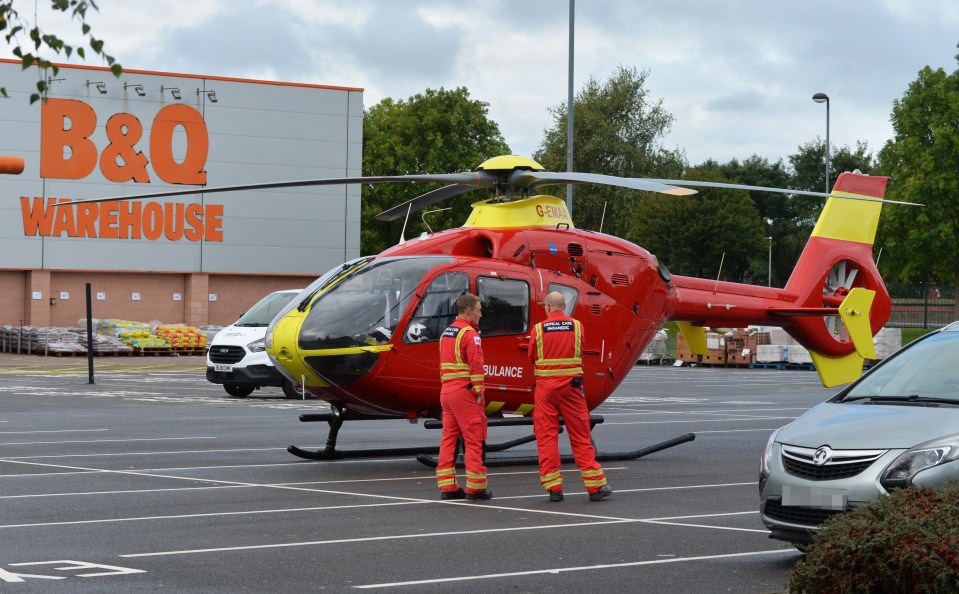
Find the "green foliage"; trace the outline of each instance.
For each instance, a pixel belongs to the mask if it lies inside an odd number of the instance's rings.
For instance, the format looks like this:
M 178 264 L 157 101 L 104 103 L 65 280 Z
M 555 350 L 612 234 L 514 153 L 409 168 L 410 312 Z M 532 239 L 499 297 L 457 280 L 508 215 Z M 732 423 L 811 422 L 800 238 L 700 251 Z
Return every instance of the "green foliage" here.
M 771 283 L 775 286 L 782 286 L 791 273 L 819 216 L 825 199 L 750 191 L 750 196 L 764 225 L 762 236 L 772 238 L 772 268 Z M 723 164 L 710 160 L 696 168 L 699 172 L 711 171 L 731 182 L 751 185 L 822 192 L 825 188 L 825 143 L 818 139 L 798 147 L 798 152 L 788 157 L 789 167 L 780 160 L 773 163 L 756 154 L 742 162 L 735 159 Z M 830 185 L 834 184 L 839 172 L 859 170 L 867 175 L 874 169 L 873 158 L 865 143 L 857 142 L 855 151 L 846 146 L 830 149 Z M 769 283 L 769 242 L 764 249 L 752 252 L 749 271 L 755 285 Z M 697 174 L 689 173 L 691 179 Z
M 68 58 L 76 51 L 78 56 L 85 59 L 86 55 L 83 47 L 74 47 L 66 43 L 56 35 L 41 30 L 36 23 L 30 23 L 13 8 L 14 0 L 0 0 L 0 30 L 3 34 L 7 43 L 13 46 L 12 53 L 20 59 L 23 71 L 35 65 L 38 69 L 37 92 L 30 95 L 31 104 L 47 95 L 47 75 L 55 76 L 60 69 L 44 56 L 44 50 L 49 50 L 58 55 L 62 54 Z M 111 72 L 118 78 L 122 72 L 122 67 L 112 56 L 103 52 L 104 41 L 92 36 L 90 27 L 86 20 L 88 8 L 99 10 L 94 0 L 52 0 L 51 9 L 65 13 L 70 13 L 73 19 L 79 22 L 83 37 L 89 39 L 89 47 L 96 54 L 100 55 L 110 67 Z M 6 87 L 0 87 L 0 95 L 7 97 Z
M 680 197 L 653 195 L 636 204 L 630 239 L 640 244 L 665 262 L 673 273 L 692 276 L 716 278 L 719 273 L 722 280 L 744 281 L 750 277 L 750 262 L 758 255 L 767 255 L 767 246 L 763 233 L 763 224 L 758 212 L 746 191 L 712 188 L 701 188 L 697 195 Z M 688 173 L 688 178 L 703 181 L 729 181 L 713 171 L 692 169 Z
M 674 117 L 664 110 L 661 101 L 653 102 L 645 87 L 647 72 L 620 66 L 613 73 L 610 79 L 602 83 L 591 77 L 574 100 L 574 171 L 629 177 L 671 178 L 681 175 L 684 163 L 683 153 L 679 149 L 667 150 L 661 146 L 661 140 L 669 130 Z M 620 236 L 628 236 L 636 219 L 635 204 L 649 196 L 633 190 L 590 184 L 574 188 L 573 216 L 576 227 L 598 230 Z M 565 171 L 567 167 L 567 107 L 565 103 L 548 109 L 553 118 L 553 126 L 544 132 L 545 136 L 534 158 L 549 171 Z
M 879 237 L 883 250 L 882 262 L 884 272 L 895 278 L 910 280 L 929 278 L 953 279 L 959 287 L 959 70 L 948 75 L 944 70 L 925 67 L 901 99 L 894 102 L 891 119 L 895 137 L 885 145 L 879 155 L 883 173 L 892 175 L 888 195 L 893 198 L 921 202 L 926 207 L 888 209 L 880 223 Z
M 959 591 L 959 488 L 951 486 L 944 489 L 902 489 L 849 512 L 832 517 L 806 549 L 806 556 L 797 563 L 789 576 L 788 591 L 798 593 L 952 593 Z
M 934 328 L 901 328 L 901 341 L 903 346 L 907 345 L 910 343 L 935 330 Z
M 364 120 L 363 173 L 370 176 L 407 175 L 433 173 L 453 173 L 473 170 L 485 160 L 509 152 L 496 123 L 488 118 L 485 105 L 470 98 L 467 88 L 448 90 L 429 89 L 404 101 L 387 98 L 366 110 Z M 375 254 L 395 244 L 399 239 L 404 222 L 402 218 L 391 222 L 380 221 L 375 218 L 380 212 L 442 186 L 438 184 L 390 184 L 368 184 L 362 188 L 362 211 L 361 250 L 362 254 Z M 405 237 L 414 237 L 429 227 L 434 231 L 461 225 L 469 215 L 471 203 L 488 197 L 481 191 L 476 191 L 411 216 L 405 233 Z

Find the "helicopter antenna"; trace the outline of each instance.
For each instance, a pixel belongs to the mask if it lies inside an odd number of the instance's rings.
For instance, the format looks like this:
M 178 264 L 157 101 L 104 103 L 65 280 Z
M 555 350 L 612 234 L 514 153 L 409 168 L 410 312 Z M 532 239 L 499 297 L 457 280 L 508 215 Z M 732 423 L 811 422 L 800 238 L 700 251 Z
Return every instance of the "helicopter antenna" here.
M 603 233 L 602 232 L 605 216 L 605 214 L 608 202 L 604 200 L 604 204 L 602 213 L 601 218 L 601 222 L 599 228 L 599 233 Z
M 405 243 L 405 231 L 411 211 L 412 203 L 409 203 L 407 211 L 401 232 L 401 236 L 397 245 L 401 245 Z
M 876 260 L 876 265 L 878 268 L 879 261 L 881 257 L 882 251 L 882 246 L 880 246 L 878 254 Z
M 427 222 L 425 218 L 425 214 L 432 214 L 448 210 L 451 210 L 452 207 L 445 207 L 447 208 L 442 208 L 429 211 L 425 211 L 421 214 L 421 218 L 424 224 L 428 229 L 430 234 L 434 233 L 433 231 Z
M 716 284 L 714 289 L 714 293 L 718 291 L 718 283 L 720 279 L 723 265 L 724 264 L 725 252 L 722 255 L 718 275 L 717 273 Z

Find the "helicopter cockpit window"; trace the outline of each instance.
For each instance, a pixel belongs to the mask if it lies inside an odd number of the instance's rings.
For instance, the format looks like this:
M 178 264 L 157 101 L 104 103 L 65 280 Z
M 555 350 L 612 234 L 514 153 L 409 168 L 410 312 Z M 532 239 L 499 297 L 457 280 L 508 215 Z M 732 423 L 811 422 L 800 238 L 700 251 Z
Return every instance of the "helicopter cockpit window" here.
M 450 325 L 457 315 L 455 302 L 458 297 L 469 290 L 469 279 L 467 274 L 459 272 L 448 272 L 440 275 L 432 281 L 412 318 L 404 336 L 404 342 L 409 343 L 434 342 L 439 339 L 444 329 Z
M 389 341 L 416 288 L 427 273 L 436 266 L 450 263 L 452 259 L 448 257 L 417 257 L 376 260 L 356 271 L 332 287 L 314 302 L 300 330 L 300 348 L 306 350 L 339 348 L 383 344 Z
M 482 306 L 482 316 L 480 320 L 480 330 L 483 337 L 511 334 L 524 333 L 528 330 L 529 308 L 529 288 L 527 283 L 523 281 L 490 277 L 477 277 L 477 290 Z
M 555 283 L 550 283 L 547 288 L 548 292 L 558 292 L 562 294 L 566 305 L 563 313 L 567 316 L 571 316 L 577 302 L 579 293 L 575 288 Z

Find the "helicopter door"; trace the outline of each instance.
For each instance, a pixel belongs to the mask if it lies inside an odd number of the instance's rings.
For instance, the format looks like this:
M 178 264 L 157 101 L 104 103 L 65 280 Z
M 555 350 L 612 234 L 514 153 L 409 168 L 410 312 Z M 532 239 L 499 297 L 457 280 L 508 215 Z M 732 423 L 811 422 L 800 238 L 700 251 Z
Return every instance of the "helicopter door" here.
M 431 342 L 438 341 L 446 327 L 450 325 L 457 316 L 455 301 L 461 295 L 469 291 L 469 278 L 467 274 L 462 272 L 447 272 L 437 276 L 430 284 L 412 316 L 403 338 L 404 343 L 409 344 Z
M 530 401 L 533 381 L 533 370 L 527 355 L 528 336 L 530 329 L 530 289 L 528 281 L 497 276 L 476 276 L 477 293 L 482 305 L 482 315 L 479 326 L 482 339 L 486 372 L 485 382 L 487 390 L 487 414 L 494 413 L 501 409 L 505 412 L 518 412 L 523 415 L 529 412 L 512 405 L 503 408 L 507 401 L 517 403 L 517 392 L 521 392 L 523 401 Z

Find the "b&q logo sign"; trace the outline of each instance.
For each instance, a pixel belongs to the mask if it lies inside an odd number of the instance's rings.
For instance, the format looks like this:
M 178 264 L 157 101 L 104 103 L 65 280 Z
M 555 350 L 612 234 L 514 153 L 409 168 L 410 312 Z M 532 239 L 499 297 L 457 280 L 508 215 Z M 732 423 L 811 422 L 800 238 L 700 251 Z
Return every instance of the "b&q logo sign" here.
M 167 184 L 206 184 L 205 166 L 209 147 L 208 132 L 201 114 L 188 105 L 176 104 L 163 107 L 154 118 L 147 141 L 143 142 L 143 126 L 139 119 L 128 113 L 116 113 L 106 123 L 107 145 L 100 151 L 91 138 L 97 127 L 96 113 L 88 104 L 76 100 L 48 99 L 41 108 L 40 175 L 47 179 L 84 179 L 98 168 L 106 179 L 115 182 L 150 183 L 152 173 Z M 20 198 L 25 236 L 102 238 L 107 239 L 158 239 L 200 241 L 222 242 L 223 205 L 144 202 L 134 200 L 71 205 L 72 198 Z M 173 135 L 178 126 L 186 133 L 187 149 L 183 161 L 177 161 L 173 154 Z M 140 148 L 148 144 L 150 153 L 144 153 Z

